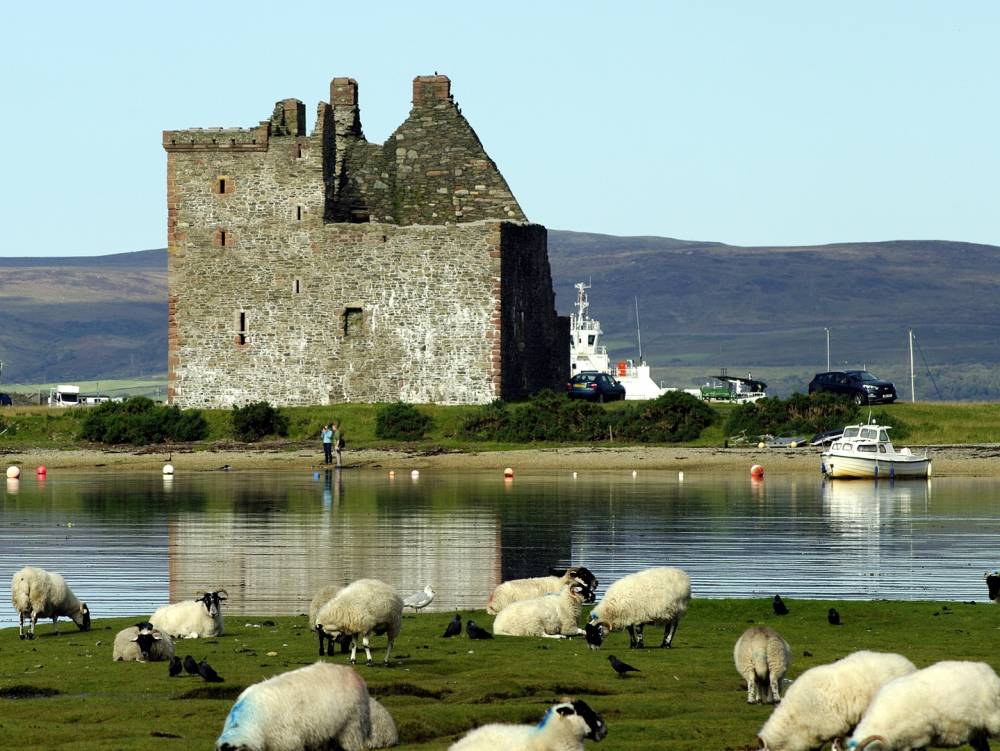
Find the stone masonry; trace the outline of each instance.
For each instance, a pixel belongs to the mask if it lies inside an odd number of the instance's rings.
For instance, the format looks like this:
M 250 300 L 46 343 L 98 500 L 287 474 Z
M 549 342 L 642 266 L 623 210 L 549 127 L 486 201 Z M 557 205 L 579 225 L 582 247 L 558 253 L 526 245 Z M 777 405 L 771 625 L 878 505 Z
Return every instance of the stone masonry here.
M 335 77 L 330 86 L 330 102 L 319 103 L 312 132 L 306 135 L 306 106 L 295 98 L 277 102 L 270 119 L 252 128 L 163 131 L 163 145 L 168 155 L 169 401 L 180 406 L 225 407 L 264 399 L 278 406 L 347 402 L 479 403 L 520 397 L 543 388 L 561 388 L 569 371 L 569 320 L 556 316 L 544 227 L 528 222 L 510 189 L 451 96 L 449 78 L 437 75 L 414 79 L 412 111 L 384 145 L 367 143 L 362 133 L 355 80 Z

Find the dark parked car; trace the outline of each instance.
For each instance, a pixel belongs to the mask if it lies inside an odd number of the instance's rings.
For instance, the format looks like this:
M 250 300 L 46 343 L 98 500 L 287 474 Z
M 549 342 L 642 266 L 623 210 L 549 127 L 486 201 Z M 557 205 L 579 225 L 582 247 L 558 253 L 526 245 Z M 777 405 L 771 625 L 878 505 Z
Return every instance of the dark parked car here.
M 567 397 L 572 398 L 580 398 L 600 402 L 619 400 L 625 400 L 625 387 L 609 375 L 595 371 L 583 371 L 574 376 L 567 384 Z
M 870 372 L 862 370 L 850 370 L 821 373 L 816 374 L 808 386 L 808 392 L 824 391 L 851 397 L 857 405 L 877 403 L 893 403 L 897 398 L 897 393 L 893 383 L 879 379 Z
M 4 393 L 0 393 L 0 406 L 12 406 L 12 400 L 9 394 Z

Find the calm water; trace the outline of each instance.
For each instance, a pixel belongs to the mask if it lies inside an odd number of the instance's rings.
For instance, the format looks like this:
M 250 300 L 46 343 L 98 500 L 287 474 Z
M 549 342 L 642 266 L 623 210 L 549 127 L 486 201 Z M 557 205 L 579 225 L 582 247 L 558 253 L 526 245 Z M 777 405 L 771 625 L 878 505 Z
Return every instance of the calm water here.
M 431 582 L 438 594 L 431 610 L 484 607 L 488 592 L 502 579 L 543 574 L 548 566 L 581 563 L 593 569 L 604 587 L 622 575 L 651 565 L 677 565 L 690 572 L 695 597 L 771 597 L 934 599 L 987 601 L 982 571 L 1000 566 L 1000 481 L 989 479 L 940 478 L 928 483 L 822 482 L 819 476 L 770 477 L 755 483 L 744 475 L 688 475 L 682 483 L 675 472 L 581 472 L 576 480 L 565 470 L 524 474 L 507 483 L 494 473 L 423 473 L 415 482 L 404 471 L 391 481 L 384 471 L 347 471 L 342 476 L 257 472 L 183 474 L 168 479 L 156 474 L 54 472 L 42 483 L 30 476 L 0 488 L 0 582 L 26 563 L 60 571 L 97 617 L 149 613 L 160 604 L 192 596 L 197 589 L 227 588 L 227 614 L 288 614 L 305 612 L 312 593 L 321 586 L 370 576 L 385 579 L 405 595 Z M 0 607 L 0 626 L 17 623 L 12 607 Z

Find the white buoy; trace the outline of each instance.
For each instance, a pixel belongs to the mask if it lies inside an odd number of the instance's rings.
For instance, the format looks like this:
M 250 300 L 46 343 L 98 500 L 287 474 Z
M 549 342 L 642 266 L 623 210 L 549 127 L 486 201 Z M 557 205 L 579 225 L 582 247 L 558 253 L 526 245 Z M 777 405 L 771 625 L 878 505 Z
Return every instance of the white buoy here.
M 684 480 L 684 472 L 679 470 L 678 475 L 678 481 L 683 482 Z
M 390 479 L 394 479 L 395 477 L 395 473 L 392 469 L 388 472 L 388 476 Z
M 505 478 L 513 478 L 514 474 L 514 470 L 510 467 L 506 467 L 503 473 Z
M 637 477 L 637 471 L 635 470 L 632 471 L 632 476 L 633 478 Z
M 415 469 L 411 471 L 411 478 L 415 479 L 419 477 L 419 470 Z
M 577 473 L 575 470 L 572 474 L 573 479 L 576 479 L 577 477 Z
M 6 477 L 10 479 L 15 479 L 19 478 L 20 474 L 20 468 L 17 466 L 9 466 L 6 471 Z
M 174 475 L 174 469 L 173 465 L 168 463 L 163 466 L 162 473 L 165 475 Z

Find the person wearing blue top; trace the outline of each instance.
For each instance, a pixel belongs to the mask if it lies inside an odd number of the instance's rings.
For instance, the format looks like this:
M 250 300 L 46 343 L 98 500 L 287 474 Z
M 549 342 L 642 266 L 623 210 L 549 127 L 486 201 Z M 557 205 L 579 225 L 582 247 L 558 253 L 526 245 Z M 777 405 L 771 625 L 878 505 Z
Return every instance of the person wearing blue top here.
M 333 439 L 334 433 L 329 424 L 324 424 L 324 425 L 321 431 L 321 437 L 324 453 L 324 463 L 328 465 L 332 463 Z

